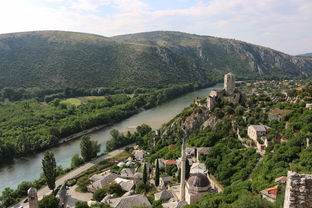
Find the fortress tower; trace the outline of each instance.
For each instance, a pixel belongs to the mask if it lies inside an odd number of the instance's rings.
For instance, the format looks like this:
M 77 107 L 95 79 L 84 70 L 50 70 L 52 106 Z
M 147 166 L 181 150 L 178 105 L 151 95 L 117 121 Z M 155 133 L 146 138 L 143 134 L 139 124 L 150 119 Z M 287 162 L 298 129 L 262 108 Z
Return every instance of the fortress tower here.
M 28 198 L 29 204 L 29 208 L 38 208 L 39 206 L 38 207 L 38 202 L 37 189 L 32 187 L 28 190 Z
M 228 95 L 233 95 L 235 90 L 235 78 L 234 74 L 230 73 L 226 74 L 225 73 L 224 80 L 224 88 L 227 96 Z

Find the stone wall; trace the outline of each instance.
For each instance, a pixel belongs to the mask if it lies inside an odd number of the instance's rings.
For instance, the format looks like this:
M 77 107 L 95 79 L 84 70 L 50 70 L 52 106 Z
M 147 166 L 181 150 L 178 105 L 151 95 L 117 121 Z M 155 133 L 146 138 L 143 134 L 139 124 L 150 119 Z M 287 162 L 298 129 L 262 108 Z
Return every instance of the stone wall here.
M 294 172 L 289 171 L 288 173 L 286 186 L 284 204 L 284 208 L 311 208 L 312 206 L 312 175 L 304 174 L 298 174 Z

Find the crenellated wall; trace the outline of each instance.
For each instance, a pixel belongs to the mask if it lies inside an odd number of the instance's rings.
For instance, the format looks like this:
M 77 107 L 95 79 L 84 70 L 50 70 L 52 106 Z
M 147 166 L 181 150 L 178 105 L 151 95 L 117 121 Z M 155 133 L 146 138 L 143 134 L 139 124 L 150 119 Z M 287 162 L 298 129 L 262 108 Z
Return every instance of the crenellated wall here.
M 289 171 L 288 173 L 286 186 L 284 204 L 284 208 L 311 208 L 312 206 L 312 175 L 304 174 L 300 174 L 293 172 Z

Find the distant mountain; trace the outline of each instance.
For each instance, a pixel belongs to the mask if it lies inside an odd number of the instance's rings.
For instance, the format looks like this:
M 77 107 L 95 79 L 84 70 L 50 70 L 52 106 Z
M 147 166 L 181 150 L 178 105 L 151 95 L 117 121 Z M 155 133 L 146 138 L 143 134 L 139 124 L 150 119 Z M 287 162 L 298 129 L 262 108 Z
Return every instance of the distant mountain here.
M 198 83 L 205 84 L 220 80 L 225 72 L 231 71 L 235 73 L 239 79 L 280 78 L 291 77 L 301 78 L 312 76 L 312 58 L 292 56 L 267 48 L 246 43 L 241 41 L 189 34 L 177 32 L 152 32 L 110 37 L 112 38 L 89 34 L 58 31 L 41 31 L 34 32 L 15 33 L 0 35 L 0 87 L 29 87 L 62 88 L 69 87 L 134 86 L 156 87 L 176 83 Z
M 304 54 L 297 55 L 299 56 L 312 57 L 312 53 L 306 53 Z

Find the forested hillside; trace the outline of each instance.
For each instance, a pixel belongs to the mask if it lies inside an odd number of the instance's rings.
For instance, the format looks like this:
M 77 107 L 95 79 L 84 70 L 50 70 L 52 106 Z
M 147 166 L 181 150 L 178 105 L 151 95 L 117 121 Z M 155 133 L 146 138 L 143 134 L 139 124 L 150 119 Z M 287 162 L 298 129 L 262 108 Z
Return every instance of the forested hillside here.
M 31 88 L 36 87 L 48 89 L 72 88 L 117 87 L 161 87 L 168 84 L 193 83 L 206 84 L 221 80 L 224 72 L 231 71 L 235 73 L 239 79 L 260 78 L 282 78 L 287 77 L 298 78 L 312 76 L 312 59 L 305 57 L 293 57 L 274 50 L 234 40 L 217 38 L 208 36 L 201 36 L 175 32 L 154 32 L 120 36 L 110 38 L 89 34 L 55 31 L 15 33 L 0 35 L 0 87 Z

